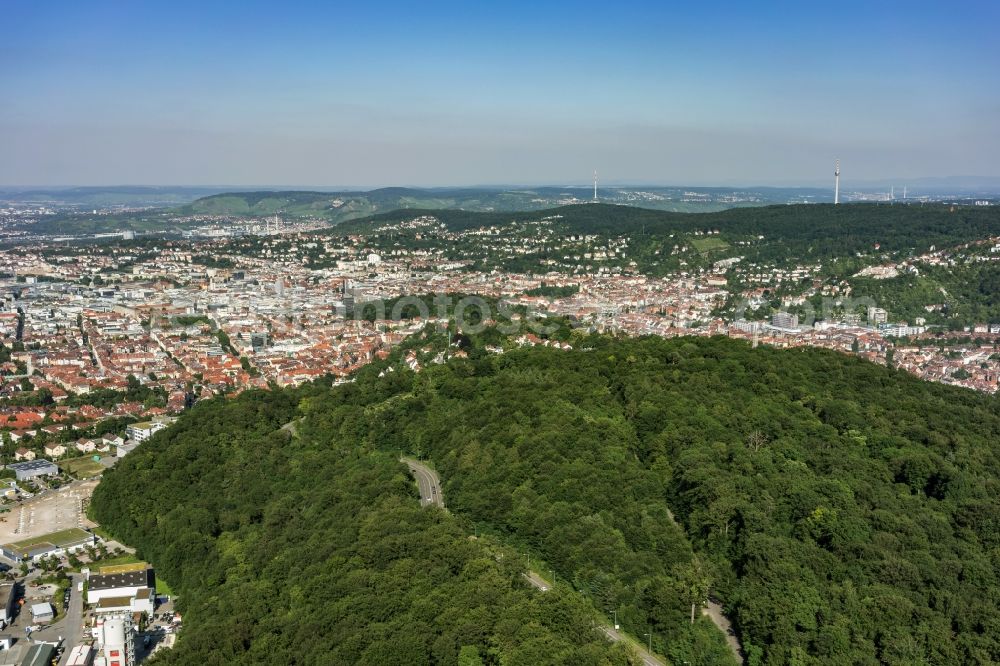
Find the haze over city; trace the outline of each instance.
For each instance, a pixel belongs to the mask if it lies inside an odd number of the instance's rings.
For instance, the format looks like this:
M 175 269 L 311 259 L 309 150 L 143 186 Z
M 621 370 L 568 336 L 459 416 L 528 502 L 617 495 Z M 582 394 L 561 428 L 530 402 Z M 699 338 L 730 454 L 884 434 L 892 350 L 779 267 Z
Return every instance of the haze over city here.
M 406 4 L 287 3 L 278 8 L 252 2 L 222 8 L 187 2 L 156 3 L 15 3 L 4 8 L 5 37 L 0 49 L 0 85 L 5 92 L 0 111 L 0 185 L 110 185 L 114 184 L 420 186 L 492 184 L 585 184 L 596 167 L 607 183 L 829 185 L 833 158 L 842 159 L 845 183 L 939 176 L 1000 176 L 1000 91 L 995 84 L 1000 45 L 996 32 L 1000 11 L 995 3 L 753 3 L 713 2 L 677 8 L 654 3 L 507 3 L 490 8 L 438 2 L 408 12 Z

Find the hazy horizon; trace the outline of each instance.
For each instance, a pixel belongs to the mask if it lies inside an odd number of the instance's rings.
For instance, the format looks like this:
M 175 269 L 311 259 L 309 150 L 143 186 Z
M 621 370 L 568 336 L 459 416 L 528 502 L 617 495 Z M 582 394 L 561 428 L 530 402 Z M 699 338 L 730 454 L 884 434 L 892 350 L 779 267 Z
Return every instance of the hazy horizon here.
M 438 3 L 415 15 L 390 4 L 375 9 L 299 2 L 278 10 L 249 1 L 236 12 L 182 1 L 148 8 L 108 2 L 86 5 L 54 3 L 6 8 L 7 39 L 0 47 L 0 82 L 8 97 L 0 108 L 0 180 L 6 187 L 103 186 L 126 183 L 185 183 L 189 186 L 258 188 L 276 183 L 369 183 L 350 188 L 421 187 L 586 186 L 595 167 L 607 186 L 823 187 L 832 179 L 833 159 L 842 160 L 843 188 L 980 172 L 987 179 L 1000 177 L 1000 92 L 992 84 L 1000 46 L 994 35 L 1000 8 L 984 3 L 840 3 L 836 8 L 774 2 L 767 7 L 722 3 L 668 9 L 656 4 L 552 4 L 542 8 L 516 2 L 497 9 Z
M 55 191 L 80 189 L 107 190 L 134 188 L 163 189 L 222 190 L 235 192 L 260 191 L 296 191 L 367 192 L 375 190 L 399 188 L 431 191 L 442 190 L 487 190 L 582 189 L 590 191 L 593 186 L 592 176 L 590 181 L 569 182 L 503 183 L 475 183 L 464 185 L 441 184 L 427 185 L 393 184 L 347 184 L 251 183 L 106 183 L 0 184 L 0 192 L 47 190 Z M 931 188 L 989 189 L 1000 188 L 1000 176 L 929 176 L 906 179 L 890 179 L 856 182 L 841 180 L 841 189 L 867 190 L 892 187 Z M 658 189 L 695 188 L 741 189 L 754 190 L 775 189 L 832 190 L 832 173 L 827 182 L 759 183 L 717 182 L 667 182 L 619 181 L 599 182 L 599 189 L 653 188 Z

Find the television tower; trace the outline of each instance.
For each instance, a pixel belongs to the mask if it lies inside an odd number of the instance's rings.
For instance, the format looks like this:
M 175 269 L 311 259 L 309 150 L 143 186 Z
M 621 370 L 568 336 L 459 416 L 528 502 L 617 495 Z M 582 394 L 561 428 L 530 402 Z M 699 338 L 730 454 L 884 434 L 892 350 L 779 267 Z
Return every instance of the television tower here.
M 593 201 L 597 201 L 598 199 L 597 188 L 597 172 L 595 168 L 594 173 L 594 186 Z
M 839 158 L 835 162 L 835 190 L 834 203 L 835 205 L 839 204 L 839 183 L 840 171 Z

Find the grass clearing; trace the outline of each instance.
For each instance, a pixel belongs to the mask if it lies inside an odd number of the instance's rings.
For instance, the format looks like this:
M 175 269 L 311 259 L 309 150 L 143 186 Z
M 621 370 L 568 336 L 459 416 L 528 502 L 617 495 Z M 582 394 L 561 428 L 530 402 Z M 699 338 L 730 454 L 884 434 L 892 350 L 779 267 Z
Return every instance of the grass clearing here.
M 110 558 L 99 560 L 91 564 L 91 569 L 102 569 L 106 567 L 120 567 L 124 565 L 129 565 L 143 563 L 145 561 L 132 554 L 126 554 Z
M 690 243 L 698 252 L 704 254 L 709 252 L 727 249 L 731 246 L 722 238 L 711 236 L 699 237 L 691 238 Z
M 162 596 L 168 596 L 172 597 L 175 596 L 170 587 L 160 576 L 156 576 L 155 583 L 156 594 Z
M 92 457 L 88 455 L 61 461 L 58 464 L 60 467 L 77 478 L 84 478 L 94 476 L 103 473 L 105 467 L 99 462 L 94 461 Z

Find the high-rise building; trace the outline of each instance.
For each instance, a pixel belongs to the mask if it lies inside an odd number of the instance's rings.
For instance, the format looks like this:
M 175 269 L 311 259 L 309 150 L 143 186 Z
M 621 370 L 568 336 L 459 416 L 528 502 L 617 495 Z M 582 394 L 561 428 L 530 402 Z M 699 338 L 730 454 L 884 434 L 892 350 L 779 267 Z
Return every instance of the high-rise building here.
M 785 312 L 776 312 L 772 317 L 772 326 L 776 328 L 787 329 L 794 329 L 798 328 L 799 323 L 797 315 L 792 314 Z
M 868 324 L 871 326 L 875 326 L 886 323 L 888 318 L 886 310 L 872 306 L 868 308 L 867 318 L 868 316 Z

